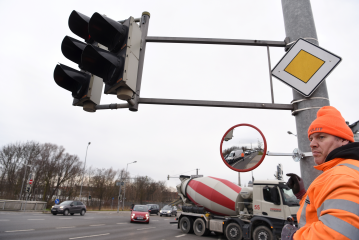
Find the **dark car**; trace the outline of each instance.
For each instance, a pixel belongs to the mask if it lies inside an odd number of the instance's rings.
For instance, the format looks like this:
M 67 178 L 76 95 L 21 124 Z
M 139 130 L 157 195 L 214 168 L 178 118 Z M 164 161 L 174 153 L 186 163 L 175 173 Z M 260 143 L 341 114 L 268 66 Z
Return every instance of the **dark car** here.
M 171 206 L 167 205 L 163 207 L 160 211 L 160 216 L 164 215 L 167 216 L 173 216 L 171 215 L 177 216 L 177 208 L 175 206 Z
M 158 215 L 160 208 L 159 210 L 159 205 L 155 204 L 147 204 L 148 208 L 149 214 L 156 214 Z
M 65 216 L 66 216 L 70 213 L 72 215 L 76 214 L 74 213 L 78 213 L 83 216 L 84 216 L 86 212 L 86 207 L 82 202 L 78 201 L 64 201 L 58 205 L 52 206 L 51 211 L 51 212 L 53 215 L 62 214 Z
M 148 210 L 148 206 L 144 205 L 134 205 L 133 209 L 131 211 L 131 217 L 130 222 L 144 222 L 148 224 L 150 220 L 150 216 Z

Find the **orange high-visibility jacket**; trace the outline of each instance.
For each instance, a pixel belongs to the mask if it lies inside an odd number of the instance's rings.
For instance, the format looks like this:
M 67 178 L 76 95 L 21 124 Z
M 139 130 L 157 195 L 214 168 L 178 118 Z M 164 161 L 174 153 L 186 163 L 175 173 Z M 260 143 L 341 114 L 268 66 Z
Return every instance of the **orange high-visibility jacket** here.
M 297 214 L 298 224 L 299 230 L 294 234 L 293 239 L 296 240 L 308 239 L 312 240 L 323 239 L 359 239 L 359 161 L 350 159 L 336 158 L 315 167 L 315 168 L 324 172 L 314 180 L 308 189 L 307 193 L 303 197 L 300 202 L 300 207 Z

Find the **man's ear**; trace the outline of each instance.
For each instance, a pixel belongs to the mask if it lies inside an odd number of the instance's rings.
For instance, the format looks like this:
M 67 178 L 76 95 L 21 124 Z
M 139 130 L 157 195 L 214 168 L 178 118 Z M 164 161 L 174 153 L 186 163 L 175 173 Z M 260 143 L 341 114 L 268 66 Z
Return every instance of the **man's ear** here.
M 347 145 L 349 142 L 349 140 L 343 139 L 342 140 L 342 146 Z

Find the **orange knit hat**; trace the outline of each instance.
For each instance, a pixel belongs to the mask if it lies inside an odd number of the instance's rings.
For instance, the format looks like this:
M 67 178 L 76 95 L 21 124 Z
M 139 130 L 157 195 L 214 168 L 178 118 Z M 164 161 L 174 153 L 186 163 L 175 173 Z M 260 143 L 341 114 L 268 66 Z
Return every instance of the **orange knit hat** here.
M 311 134 L 318 132 L 321 132 L 336 136 L 347 140 L 354 143 L 354 137 L 353 133 L 349 127 L 346 123 L 340 112 L 335 108 L 331 106 L 325 106 L 321 108 L 317 113 L 317 117 L 311 124 L 308 130 L 308 139 Z

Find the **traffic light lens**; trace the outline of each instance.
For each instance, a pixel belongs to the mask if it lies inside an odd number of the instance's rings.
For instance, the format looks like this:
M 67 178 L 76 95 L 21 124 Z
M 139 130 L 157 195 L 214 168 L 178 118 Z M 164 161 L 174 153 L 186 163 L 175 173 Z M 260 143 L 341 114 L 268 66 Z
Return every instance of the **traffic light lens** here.
M 78 12 L 74 10 L 71 14 L 68 22 L 70 30 L 75 34 L 82 38 L 87 42 L 91 44 L 93 41 L 90 36 L 89 34 L 88 27 L 90 18 L 89 17 Z
M 65 57 L 74 62 L 78 64 L 80 67 L 81 69 L 81 56 L 83 51 L 86 46 L 86 44 L 68 36 L 66 36 L 63 40 L 61 47 L 63 53 Z
M 62 64 L 60 64 L 55 67 L 54 74 L 54 79 L 57 84 L 61 87 L 71 92 L 72 92 L 72 96 L 77 99 L 79 99 L 83 97 L 86 93 L 89 86 L 91 76 L 88 74 L 78 71 L 67 66 Z
M 109 18 L 105 16 L 103 16 L 98 13 L 94 13 L 91 18 L 89 22 L 89 33 L 93 39 L 105 46 L 111 51 L 116 52 L 124 45 L 127 35 L 128 27 Z
M 88 45 L 84 50 L 82 56 L 82 65 L 85 69 L 102 78 L 105 83 L 109 84 L 113 84 L 122 77 L 123 69 L 123 65 L 124 61 L 122 57 L 116 56 L 116 55 L 102 49 Z

